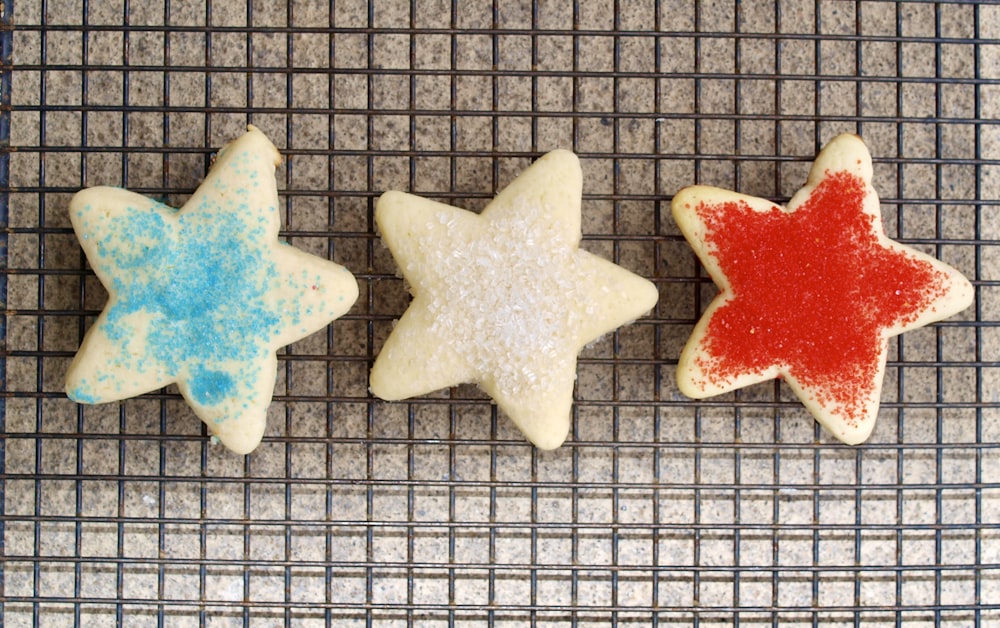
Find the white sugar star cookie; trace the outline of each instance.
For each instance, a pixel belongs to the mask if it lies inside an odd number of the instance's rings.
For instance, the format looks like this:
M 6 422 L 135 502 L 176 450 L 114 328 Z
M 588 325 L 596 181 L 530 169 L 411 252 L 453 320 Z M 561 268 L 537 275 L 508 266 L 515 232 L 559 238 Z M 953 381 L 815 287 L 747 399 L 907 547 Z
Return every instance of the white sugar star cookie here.
M 274 171 L 281 154 L 259 130 L 251 126 L 246 134 L 221 149 L 203 183 L 179 210 L 122 189 L 99 186 L 78 192 L 70 203 L 72 225 L 93 269 L 110 295 L 106 306 L 86 336 L 67 373 L 67 394 L 75 401 L 88 404 L 117 401 L 177 383 L 182 395 L 211 431 L 228 448 L 240 454 L 252 451 L 261 441 L 277 375 L 277 350 L 322 328 L 346 312 L 358 297 L 358 287 L 353 275 L 342 266 L 298 250 L 278 240 L 280 219 Z
M 378 201 L 375 217 L 384 239 L 411 287 L 414 299 L 388 338 L 373 367 L 370 381 L 372 393 L 385 400 L 400 400 L 466 382 L 479 383 L 533 444 L 545 450 L 560 446 L 568 435 L 578 352 L 589 343 L 651 310 L 659 296 L 653 283 L 580 248 L 582 175 L 577 157 L 569 151 L 559 150 L 544 155 L 506 188 L 479 214 L 400 192 L 387 192 Z
M 677 378 L 680 391 L 699 399 L 775 378 L 784 379 L 820 424 L 848 445 L 864 441 L 875 426 L 890 337 L 958 313 L 973 302 L 974 292 L 970 283 L 955 269 L 923 253 L 889 239 L 884 232 L 878 197 L 872 185 L 873 167 L 867 148 L 858 136 L 844 134 L 831 141 L 816 158 L 805 186 L 783 208 L 766 200 L 706 186 L 687 187 L 675 196 L 672 207 L 675 219 L 720 290 L 696 326 L 679 360 Z

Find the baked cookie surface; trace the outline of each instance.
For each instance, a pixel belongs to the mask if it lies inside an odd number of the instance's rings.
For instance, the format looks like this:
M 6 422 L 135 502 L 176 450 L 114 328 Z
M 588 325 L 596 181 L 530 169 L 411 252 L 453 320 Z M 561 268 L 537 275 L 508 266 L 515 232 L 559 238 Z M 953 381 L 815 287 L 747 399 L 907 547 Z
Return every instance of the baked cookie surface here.
M 692 186 L 679 192 L 671 205 L 675 219 L 720 291 L 702 315 L 680 357 L 676 378 L 681 392 L 693 398 L 709 397 L 775 378 L 782 378 L 821 424 L 844 443 L 855 444 L 866 440 L 874 427 L 886 364 L 889 338 L 955 314 L 972 304 L 973 286 L 957 270 L 921 252 L 889 239 L 884 233 L 878 197 L 871 183 L 873 174 L 871 158 L 861 138 L 841 134 L 818 154 L 805 185 L 784 208 L 762 199 L 704 186 Z
M 270 141 L 252 126 L 247 133 L 220 150 L 204 181 L 180 210 L 123 189 L 107 187 L 88 188 L 74 195 L 69 207 L 73 227 L 90 264 L 109 294 L 107 304 L 87 333 L 67 375 L 66 390 L 73 401 L 90 404 L 122 400 L 176 383 L 185 400 L 226 448 L 246 454 L 260 444 L 277 375 L 277 350 L 322 328 L 346 312 L 357 299 L 358 287 L 353 275 L 342 266 L 296 249 L 279 240 L 280 217 L 275 171 L 282 158 Z
M 413 300 L 382 347 L 371 372 L 370 385 L 373 393 L 384 400 L 400 400 L 463 383 L 478 383 L 536 447 L 551 449 L 563 444 L 569 430 L 578 352 L 588 343 L 650 311 L 659 296 L 653 283 L 580 248 L 582 175 L 578 159 L 570 151 L 556 150 L 541 157 L 508 186 L 479 214 L 400 192 L 387 192 L 378 201 L 375 217 L 384 240 L 411 289 Z

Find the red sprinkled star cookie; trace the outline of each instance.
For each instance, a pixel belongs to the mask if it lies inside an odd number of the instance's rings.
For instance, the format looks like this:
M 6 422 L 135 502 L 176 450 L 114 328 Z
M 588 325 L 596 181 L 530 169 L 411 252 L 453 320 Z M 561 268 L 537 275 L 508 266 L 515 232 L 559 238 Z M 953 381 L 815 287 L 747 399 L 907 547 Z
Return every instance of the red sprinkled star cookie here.
M 878 197 L 871 184 L 873 172 L 869 151 L 856 135 L 840 135 L 818 154 L 805 185 L 784 208 L 759 198 L 705 186 L 686 187 L 673 199 L 672 210 L 676 221 L 720 290 L 695 328 L 679 360 L 677 379 L 681 392 L 693 398 L 704 398 L 775 378 L 783 378 L 823 427 L 847 444 L 864 442 L 874 427 L 886 363 L 889 338 L 955 314 L 972 304 L 974 288 L 957 270 L 925 254 L 887 238 L 883 230 Z

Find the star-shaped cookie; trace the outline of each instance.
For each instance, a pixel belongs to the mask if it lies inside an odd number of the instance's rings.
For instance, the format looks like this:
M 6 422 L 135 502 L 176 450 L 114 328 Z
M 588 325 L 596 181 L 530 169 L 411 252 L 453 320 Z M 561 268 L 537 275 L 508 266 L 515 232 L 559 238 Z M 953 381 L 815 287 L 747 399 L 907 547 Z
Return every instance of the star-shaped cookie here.
M 106 306 L 88 332 L 67 374 L 67 394 L 75 401 L 88 404 L 117 401 L 177 383 L 182 395 L 211 431 L 229 450 L 247 454 L 260 443 L 276 379 L 277 350 L 322 328 L 347 311 L 358 297 L 357 281 L 344 267 L 296 249 L 277 238 L 280 225 L 275 169 L 282 157 L 263 133 L 251 126 L 246 134 L 221 149 L 204 181 L 180 210 L 123 189 L 107 187 L 88 188 L 75 195 L 69 206 L 73 227 L 92 268 L 110 295 Z
M 674 218 L 720 290 L 702 316 L 681 355 L 676 376 L 681 392 L 699 399 L 775 378 L 782 378 L 823 426 L 847 444 L 857 444 L 870 436 L 877 414 L 890 337 L 952 315 L 971 305 L 974 289 L 957 270 L 923 253 L 889 239 L 884 233 L 878 197 L 871 184 L 873 171 L 870 155 L 860 137 L 844 134 L 831 141 L 816 158 L 806 184 L 784 208 L 765 200 L 702 185 L 683 189 L 672 203 Z
M 578 352 L 589 343 L 651 310 L 659 296 L 654 284 L 608 261 L 580 249 L 582 176 L 578 158 L 567 150 L 557 150 L 542 156 L 505 189 L 479 214 L 404 193 L 388 192 L 378 200 L 375 217 L 383 238 L 409 284 L 414 298 L 383 346 L 371 371 L 371 392 L 385 400 L 400 400 L 466 382 L 478 383 L 536 447 L 549 450 L 563 444 L 569 430 Z

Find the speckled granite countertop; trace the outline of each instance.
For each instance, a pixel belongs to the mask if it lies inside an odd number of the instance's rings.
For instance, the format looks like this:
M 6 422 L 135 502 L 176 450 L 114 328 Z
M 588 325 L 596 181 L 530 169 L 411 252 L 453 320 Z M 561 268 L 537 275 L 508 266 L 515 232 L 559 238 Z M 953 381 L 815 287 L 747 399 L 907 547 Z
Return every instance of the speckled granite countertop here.
M 20 0 L 2 5 L 14 63 L 0 68 L 9 78 L 7 185 L 6 347 L 0 467 L 0 590 L 4 625 L 274 625 L 517 624 L 696 623 L 967 625 L 1000 621 L 1000 207 L 1000 98 L 1000 6 L 957 2 L 724 2 L 504 2 L 427 0 L 337 3 L 161 0 Z M 67 201 L 83 185 L 121 185 L 177 205 L 198 185 L 216 148 L 241 132 L 249 121 L 266 131 L 288 158 L 278 172 L 285 234 L 295 245 L 348 266 L 359 278 L 362 297 L 347 316 L 283 352 L 264 445 L 246 458 L 212 445 L 174 387 L 120 404 L 80 408 L 60 393 L 67 365 L 106 297 L 68 228 Z M 685 184 L 706 183 L 783 201 L 798 189 L 820 144 L 842 131 L 859 132 L 871 148 L 887 233 L 959 267 L 976 285 L 977 301 L 963 314 L 893 341 L 878 425 L 867 444 L 848 448 L 820 430 L 783 384 L 761 385 L 699 404 L 678 393 L 672 373 L 691 327 L 714 290 L 670 218 L 669 198 Z M 475 387 L 463 386 L 408 403 L 383 403 L 368 395 L 367 370 L 409 297 L 371 222 L 373 201 L 383 190 L 400 188 L 477 211 L 534 158 L 556 146 L 576 150 L 584 167 L 583 246 L 655 282 L 662 296 L 654 313 L 587 348 L 580 359 L 573 432 L 564 448 L 536 452 Z

